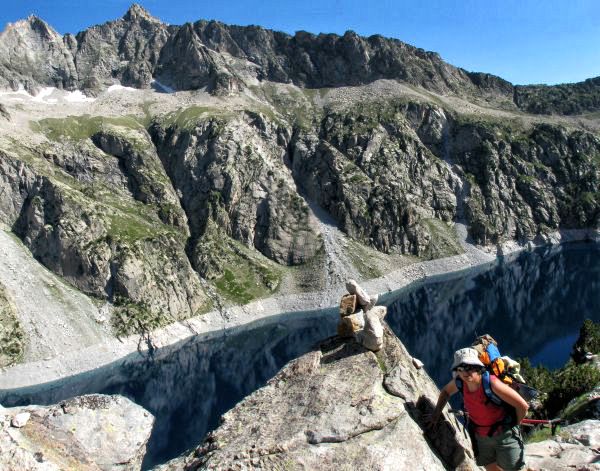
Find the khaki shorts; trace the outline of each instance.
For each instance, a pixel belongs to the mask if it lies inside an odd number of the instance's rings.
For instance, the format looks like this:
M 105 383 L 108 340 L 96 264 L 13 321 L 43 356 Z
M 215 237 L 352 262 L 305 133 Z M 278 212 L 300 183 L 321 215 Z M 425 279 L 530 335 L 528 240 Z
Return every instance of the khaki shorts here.
M 479 466 L 485 466 L 494 462 L 504 470 L 509 471 L 522 469 L 524 466 L 524 447 L 519 425 L 492 437 L 476 435 L 478 450 L 476 461 Z

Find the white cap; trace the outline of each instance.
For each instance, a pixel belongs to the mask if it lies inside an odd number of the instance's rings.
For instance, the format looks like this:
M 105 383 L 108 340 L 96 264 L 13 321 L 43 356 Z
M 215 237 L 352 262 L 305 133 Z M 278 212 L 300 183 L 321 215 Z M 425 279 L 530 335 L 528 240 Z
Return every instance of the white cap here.
M 479 359 L 479 355 L 476 349 L 470 348 L 462 348 L 464 349 L 457 350 L 454 354 L 454 360 L 452 365 L 452 369 L 454 369 L 458 366 L 462 364 L 473 365 L 484 367 L 485 366 Z

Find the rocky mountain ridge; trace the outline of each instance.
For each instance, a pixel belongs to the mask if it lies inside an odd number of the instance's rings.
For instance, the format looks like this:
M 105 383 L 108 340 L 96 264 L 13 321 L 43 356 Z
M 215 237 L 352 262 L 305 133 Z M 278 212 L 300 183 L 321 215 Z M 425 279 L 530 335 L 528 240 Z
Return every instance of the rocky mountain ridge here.
M 397 40 L 376 35 L 366 38 L 348 30 L 344 35 L 297 32 L 293 36 L 255 26 L 237 26 L 203 20 L 179 26 L 168 25 L 153 17 L 141 6 L 134 3 L 122 18 L 89 28 L 76 34 L 60 35 L 41 19 L 34 16 L 7 26 L 0 39 L 0 86 L 24 89 L 35 92 L 46 85 L 69 90 L 80 89 L 95 95 L 116 82 L 126 86 L 148 88 L 155 80 L 175 90 L 207 88 L 218 94 L 228 94 L 265 81 L 294 84 L 300 87 L 315 88 L 363 85 L 381 79 L 392 79 L 438 93 L 467 97 L 511 109 L 522 109 L 531 113 L 575 114 L 598 109 L 598 78 L 579 83 L 547 87 L 533 86 L 515 86 L 499 77 L 484 73 L 468 72 L 444 62 L 437 53 L 425 51 Z
M 600 139 L 590 132 L 545 123 L 526 125 L 470 117 L 440 105 L 399 97 L 373 103 L 354 98 L 351 107 L 318 106 L 305 97 L 269 98 L 266 87 L 263 101 L 248 102 L 243 110 L 194 105 L 144 116 L 85 116 L 41 119 L 32 124 L 32 135 L 42 143 L 25 146 L 13 138 L 2 145 L 2 222 L 16 233 L 39 261 L 81 290 L 118 307 L 113 323 L 120 333 L 142 332 L 220 305 L 223 298 L 242 303 L 275 291 L 290 275 L 285 266 L 325 266 L 329 256 L 324 250 L 324 238 L 311 204 L 323 209 L 352 242 L 353 262 L 368 277 L 375 275 L 369 260 L 381 254 L 434 258 L 461 252 L 451 225 L 456 220 L 467 223 L 472 241 L 484 245 L 545 240 L 558 229 L 599 228 L 599 171 Z M 314 279 L 310 290 L 318 290 L 322 282 Z

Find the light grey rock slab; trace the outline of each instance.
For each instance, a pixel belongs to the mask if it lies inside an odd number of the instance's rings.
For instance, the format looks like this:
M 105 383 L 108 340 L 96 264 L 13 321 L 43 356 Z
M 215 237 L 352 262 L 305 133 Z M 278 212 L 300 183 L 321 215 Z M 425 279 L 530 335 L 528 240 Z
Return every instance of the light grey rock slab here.
M 21 408 L 5 409 L 5 412 L 13 416 L 12 421 L 26 415 L 31 417 L 18 428 L 10 427 L 4 420 L 0 434 L 0 469 L 22 470 L 39 470 L 62 469 L 127 471 L 140 469 L 154 420 L 153 416 L 141 407 L 121 396 L 108 396 L 96 394 L 76 397 L 54 406 L 28 406 Z
M 450 467 L 463 470 L 476 469 L 464 431 L 454 422 L 446 420 L 437 433 L 446 446 L 433 445 L 432 436 L 425 426 L 424 413 L 429 412 L 439 392 L 424 370 L 415 367 L 409 354 L 392 332 L 385 325 L 383 349 L 376 353 L 367 350 L 352 339 L 344 340 L 334 337 L 323 342 L 309 353 L 287 364 L 268 384 L 245 399 L 223 416 L 221 425 L 188 457 L 181 457 L 161 466 L 160 470 L 189 469 L 248 469 L 252 467 L 263 469 L 321 469 L 325 470 L 356 469 L 391 470 L 404 469 L 441 470 Z

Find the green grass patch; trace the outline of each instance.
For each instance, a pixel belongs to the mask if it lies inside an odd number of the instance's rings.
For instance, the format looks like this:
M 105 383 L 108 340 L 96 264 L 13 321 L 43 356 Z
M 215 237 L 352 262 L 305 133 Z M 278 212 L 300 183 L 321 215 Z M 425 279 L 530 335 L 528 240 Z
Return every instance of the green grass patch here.
M 348 238 L 348 246 L 346 252 L 353 265 L 362 276 L 368 279 L 377 278 L 383 275 L 383 273 L 377 266 L 376 259 L 384 255 L 373 249 L 365 246 L 357 241 Z
M 160 235 L 169 234 L 184 245 L 187 237 L 184 229 L 165 224 L 159 219 L 160 206 L 147 204 L 134 200 L 130 197 L 117 193 L 112 189 L 99 182 L 95 182 L 89 185 L 79 184 L 83 188 L 74 188 L 68 185 L 59 184 L 65 203 L 71 207 L 75 214 L 84 214 L 91 219 L 100 220 L 105 228 L 107 237 L 113 241 L 131 243 L 139 240 L 152 239 Z
M 75 141 L 84 140 L 101 131 L 108 126 L 116 126 L 136 130 L 143 130 L 144 127 L 137 118 L 130 116 L 113 117 L 93 116 L 88 114 L 80 116 L 71 116 L 64 118 L 48 118 L 37 121 L 31 122 L 30 126 L 33 131 L 44 133 L 50 139 L 56 141 L 67 139 Z
M 530 186 L 534 184 L 539 180 L 533 176 L 521 174 L 520 173 L 517 177 L 518 181 L 524 185 L 529 186 Z
M 165 127 L 176 127 L 182 129 L 191 130 L 200 122 L 212 118 L 230 118 L 233 114 L 231 111 L 214 107 L 199 106 L 196 105 L 185 108 L 181 108 L 166 115 L 158 119 L 159 123 Z
M 114 331 L 117 336 L 125 336 L 133 334 L 141 334 L 150 332 L 173 321 L 171 317 L 163 315 L 161 312 L 153 312 L 145 303 L 137 303 L 133 302 L 128 299 L 119 299 L 115 300 L 115 308 L 113 312 L 112 323 Z
M 547 427 L 538 428 L 534 429 L 531 433 L 524 435 L 526 445 L 540 442 L 551 439 L 555 436 L 566 439 L 570 438 L 570 433 L 560 430 L 560 426 L 557 426 L 556 433 L 553 437 L 551 428 Z
M 223 297 L 237 304 L 246 304 L 255 299 L 261 298 L 273 294 L 279 285 L 281 276 L 280 271 L 269 266 L 256 261 L 255 254 L 252 258 L 241 256 L 237 254 L 233 257 L 238 259 L 238 264 L 229 264 L 223 268 L 223 274 L 213 282 Z
M 157 232 L 154 224 L 141 218 L 121 213 L 115 213 L 107 215 L 108 223 L 107 231 L 109 236 L 115 239 L 132 242 L 136 240 L 152 238 Z
M 560 415 L 567 420 L 573 420 L 571 419 L 579 420 L 579 416 L 583 413 L 590 407 L 590 403 L 591 399 L 589 393 L 585 393 L 580 396 L 572 400 Z
M 210 221 L 204 234 L 197 244 L 194 250 L 194 257 L 195 263 L 202 276 L 212 280 L 222 297 L 234 303 L 245 304 L 255 299 L 271 295 L 278 289 L 284 269 L 261 254 L 226 235 L 214 222 Z
M 276 85 L 269 83 L 256 87 L 251 88 L 258 95 L 263 97 L 273 108 L 277 112 L 277 117 L 282 116 L 284 120 L 302 129 L 307 130 L 317 125 L 320 119 L 321 112 L 314 104 L 314 100 L 318 92 L 316 89 L 301 89 L 291 86 Z M 278 124 L 282 119 L 278 119 Z
M 223 275 L 215 281 L 215 285 L 224 296 L 234 302 L 240 304 L 246 304 L 252 300 L 265 294 L 259 283 L 254 280 L 255 277 L 253 272 L 248 266 L 239 267 L 234 273 L 231 269 L 226 268 Z
M 424 219 L 421 222 L 424 226 L 431 236 L 431 240 L 425 252 L 422 256 L 427 259 L 432 259 L 445 257 L 462 254 L 464 250 L 459 242 L 456 230 L 453 224 L 449 224 L 436 218 Z
M 154 104 L 159 103 L 156 101 L 144 101 L 141 106 L 142 111 L 144 116 L 137 119 L 143 127 L 147 129 L 151 124 L 153 120 L 153 115 L 151 109 Z

